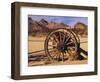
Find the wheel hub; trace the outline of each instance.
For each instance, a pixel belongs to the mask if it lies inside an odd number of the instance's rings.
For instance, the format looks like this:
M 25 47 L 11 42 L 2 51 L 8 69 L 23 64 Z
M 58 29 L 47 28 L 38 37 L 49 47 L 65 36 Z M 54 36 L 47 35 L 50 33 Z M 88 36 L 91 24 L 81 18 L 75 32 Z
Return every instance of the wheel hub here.
M 68 49 L 65 47 L 67 47 L 64 43 L 58 43 L 57 45 L 57 49 L 62 52 L 64 52 Z

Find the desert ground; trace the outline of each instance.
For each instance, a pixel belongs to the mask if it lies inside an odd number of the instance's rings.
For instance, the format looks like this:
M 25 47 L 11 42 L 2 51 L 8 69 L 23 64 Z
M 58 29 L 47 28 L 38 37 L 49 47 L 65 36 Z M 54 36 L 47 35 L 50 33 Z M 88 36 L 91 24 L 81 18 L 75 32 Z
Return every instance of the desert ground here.
M 46 53 L 45 55 L 44 46 L 44 42 L 46 38 L 47 37 L 35 37 L 29 36 L 28 39 L 28 66 L 32 66 L 45 65 L 63 65 L 67 64 L 65 65 L 78 64 L 87 64 L 88 60 L 87 62 L 87 59 L 80 60 L 66 61 L 62 62 L 62 61 L 57 62 L 59 61 L 53 62 L 55 61 L 48 61 L 48 58 Z M 80 39 L 80 46 L 83 50 L 88 51 L 87 46 L 88 48 L 87 42 L 88 44 L 87 39 L 86 37 L 82 38 L 84 37 L 79 37 Z

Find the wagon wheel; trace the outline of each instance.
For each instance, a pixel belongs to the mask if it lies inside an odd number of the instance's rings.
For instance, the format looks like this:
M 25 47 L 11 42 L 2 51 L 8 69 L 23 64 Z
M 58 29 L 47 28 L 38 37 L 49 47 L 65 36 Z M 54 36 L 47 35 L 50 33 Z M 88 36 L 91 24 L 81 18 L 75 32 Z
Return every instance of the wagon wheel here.
M 71 29 L 58 29 L 56 30 L 55 30 L 48 35 L 45 41 L 44 48 L 45 48 L 45 52 L 50 59 L 52 60 L 61 61 L 73 59 L 72 57 L 76 58 L 74 57 L 77 55 L 78 47 L 78 43 L 76 38 L 70 30 Z

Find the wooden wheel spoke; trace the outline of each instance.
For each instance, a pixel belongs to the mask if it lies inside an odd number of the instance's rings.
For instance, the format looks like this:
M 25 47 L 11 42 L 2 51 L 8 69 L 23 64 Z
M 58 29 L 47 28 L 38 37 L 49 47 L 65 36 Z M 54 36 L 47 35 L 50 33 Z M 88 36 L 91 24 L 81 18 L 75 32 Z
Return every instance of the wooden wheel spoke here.
M 55 44 L 51 45 L 47 45 L 53 47 L 57 47 L 57 45 Z
M 51 50 L 56 50 L 53 48 L 49 48 L 48 50 L 50 51 Z
M 69 50 L 67 51 L 69 55 L 71 55 L 75 54 L 75 51 L 71 50 Z
M 56 58 L 59 62 L 61 54 L 59 51 L 57 55 L 56 54 Z
M 61 53 L 59 53 L 58 56 L 58 62 L 60 59 Z
M 66 45 L 69 45 L 73 43 L 71 40 L 70 42 L 66 43 Z
M 73 46 L 68 46 L 68 48 L 67 46 L 68 50 L 75 49 L 75 46 L 71 47 Z
M 72 52 L 69 50 L 66 52 L 70 55 L 72 55 Z
M 52 36 L 54 40 L 58 43 L 59 43 L 59 40 L 58 40 L 56 35 L 54 33 Z
M 68 41 L 71 37 L 69 36 L 67 37 L 66 38 L 66 39 L 64 43 L 67 43 Z
M 57 50 L 58 49 L 53 49 L 48 52 L 56 52 Z
M 65 51 L 65 55 L 69 56 L 68 55 L 67 53 L 69 52 Z
M 51 49 L 53 50 L 49 50 L 49 52 L 51 56 L 57 53 L 57 49 Z
M 55 54 L 51 57 L 55 58 L 58 54 L 58 51 L 55 51 Z
M 50 37 L 49 41 L 53 41 L 53 37 Z
M 60 53 L 62 54 L 62 61 L 64 61 L 64 53 Z
M 64 42 L 66 38 L 65 34 L 63 32 L 63 34 L 62 38 L 63 36 L 62 40 L 63 38 L 62 42 Z
M 60 31 L 59 34 L 59 42 L 62 42 L 62 35 Z

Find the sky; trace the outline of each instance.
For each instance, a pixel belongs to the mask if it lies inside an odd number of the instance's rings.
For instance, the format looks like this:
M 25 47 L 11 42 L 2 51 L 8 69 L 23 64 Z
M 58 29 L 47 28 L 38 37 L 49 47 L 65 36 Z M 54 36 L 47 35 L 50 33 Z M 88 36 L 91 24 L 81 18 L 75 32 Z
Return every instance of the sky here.
M 29 15 L 29 18 L 30 16 L 33 20 L 40 21 L 42 19 L 44 19 L 50 22 L 52 21 L 58 23 L 62 23 L 66 24 L 70 26 L 74 26 L 77 22 L 80 22 L 85 24 L 88 25 L 88 18 L 86 17 L 77 17 L 63 16 L 53 16 L 39 15 Z

